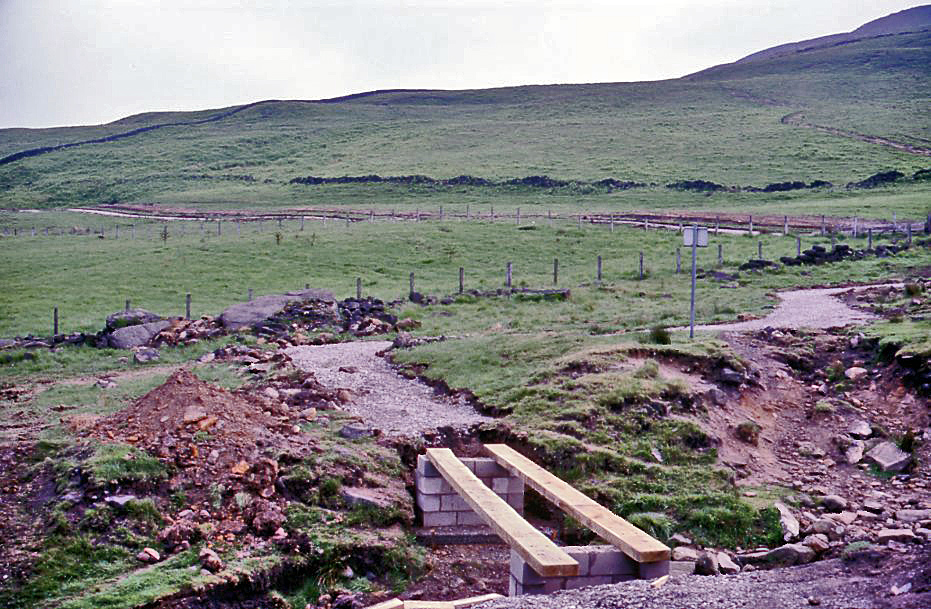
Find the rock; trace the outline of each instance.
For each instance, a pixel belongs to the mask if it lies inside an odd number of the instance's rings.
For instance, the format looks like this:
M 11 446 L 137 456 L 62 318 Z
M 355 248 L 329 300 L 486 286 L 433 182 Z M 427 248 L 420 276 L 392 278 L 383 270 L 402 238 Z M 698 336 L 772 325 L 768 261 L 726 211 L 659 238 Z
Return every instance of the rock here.
M 872 427 L 865 421 L 861 420 L 853 421 L 848 428 L 848 434 L 856 438 L 866 439 L 872 435 Z
M 931 541 L 931 529 L 926 528 L 922 527 L 918 527 L 914 531 L 916 535 L 922 537 L 926 541 Z
M 182 420 L 184 424 L 193 424 L 207 418 L 207 413 L 200 407 L 191 405 L 186 408 L 182 416 Z
M 415 341 L 412 335 L 407 332 L 402 331 L 397 333 L 397 337 L 393 340 L 392 345 L 395 348 L 407 348 L 413 345 Z
M 832 512 L 841 512 L 847 508 L 847 501 L 838 495 L 832 495 L 834 494 L 825 496 L 821 500 L 821 504 L 825 510 Z
M 352 402 L 352 394 L 349 390 L 345 389 L 339 389 L 337 392 L 337 398 L 340 403 L 346 404 Z
M 698 553 L 695 549 L 684 546 L 679 546 L 672 549 L 671 558 L 674 561 L 688 561 L 695 562 L 699 559 Z
M 246 461 L 242 460 L 234 464 L 231 468 L 231 473 L 240 476 L 246 473 L 249 469 L 249 465 Z
M 150 547 L 146 547 L 135 556 L 139 561 L 147 563 L 152 563 L 160 561 L 160 554 L 154 549 Z
M 827 536 L 830 540 L 835 541 L 841 539 L 843 536 L 845 530 L 845 526 L 829 518 L 822 518 L 813 522 L 807 531 L 810 533 L 819 533 Z
M 258 499 L 251 503 L 248 516 L 252 527 L 259 535 L 272 535 L 277 529 L 283 525 L 286 519 L 284 515 L 278 506 L 263 499 Z
M 878 531 L 876 538 L 878 543 L 886 543 L 890 541 L 905 542 L 917 541 L 918 537 L 909 529 L 893 529 L 885 528 Z
M 108 505 L 116 507 L 121 508 L 125 507 L 128 502 L 136 500 L 138 498 L 134 495 L 115 495 L 104 498 L 104 502 Z
M 304 291 L 282 294 L 261 296 L 250 301 L 236 304 L 226 309 L 220 316 L 220 320 L 224 327 L 233 331 L 259 323 L 281 312 L 289 302 L 297 301 L 318 300 L 334 303 L 335 299 L 331 293 L 323 290 L 310 289 Z
M 845 377 L 851 380 L 855 381 L 865 376 L 868 372 L 865 368 L 859 367 L 854 366 L 845 370 Z
M 882 504 L 875 500 L 865 500 L 862 506 L 864 510 L 876 514 L 881 514 L 884 510 Z
M 134 350 L 133 361 L 136 363 L 143 364 L 158 360 L 160 357 L 160 353 L 157 349 L 150 347 L 139 347 Z
M 851 525 L 857 519 L 857 515 L 855 512 L 847 511 L 842 512 L 828 515 L 828 517 L 846 526 Z
M 252 488 L 263 498 L 267 498 L 275 493 L 275 483 L 277 480 L 279 468 L 277 460 L 269 458 L 262 458 L 250 466 L 248 473 L 248 480 Z
M 263 390 L 263 394 L 273 400 L 277 400 L 280 396 L 279 391 L 272 387 L 267 387 Z
M 398 321 L 395 325 L 396 329 L 400 331 L 409 331 L 420 327 L 421 323 L 418 321 L 411 318 L 406 318 Z
M 686 536 L 680 533 L 676 533 L 670 537 L 668 541 L 673 544 L 680 545 L 692 545 L 692 540 Z
M 855 439 L 846 449 L 844 455 L 847 463 L 853 465 L 859 463 L 862 459 L 864 454 L 865 446 L 864 442 Z
M 164 544 L 167 549 L 172 550 L 196 540 L 201 537 L 201 531 L 197 525 L 189 520 L 183 519 L 179 513 L 179 520 L 158 533 L 157 539 Z
M 742 374 L 728 367 L 724 367 L 718 374 L 718 377 L 722 382 L 735 385 L 739 385 L 745 381 L 745 376 Z
M 772 567 L 784 567 L 799 564 L 805 564 L 812 561 L 815 557 L 815 551 L 806 545 L 800 544 L 787 544 L 771 550 L 751 553 L 737 556 L 737 560 L 742 564 L 754 564 L 759 566 Z
M 895 512 L 896 519 L 902 522 L 915 523 L 927 520 L 931 520 L 931 509 L 903 509 Z
M 831 547 L 827 536 L 822 534 L 814 534 L 806 537 L 801 543 L 806 546 L 812 549 L 817 555 L 827 551 Z
M 811 442 L 806 441 L 798 442 L 798 454 L 801 456 L 820 459 L 824 457 L 826 453 L 820 448 L 816 446 Z
M 717 561 L 717 553 L 707 551 L 703 551 L 698 556 L 695 567 L 695 575 L 716 575 L 719 573 Z
M 800 524 L 798 520 L 792 513 L 786 505 L 778 501 L 772 505 L 780 512 L 780 523 L 783 534 L 784 541 L 790 541 L 798 537 L 800 530 Z
M 356 424 L 348 424 L 341 428 L 339 434 L 344 438 L 354 440 L 359 439 L 364 437 L 368 437 L 372 435 L 372 431 L 370 428 Z
M 199 559 L 203 567 L 209 571 L 215 573 L 223 569 L 223 562 L 214 550 L 204 547 L 199 554 Z
M 722 390 L 716 387 L 713 387 L 706 392 L 707 397 L 714 405 L 721 406 L 725 404 L 727 400 L 727 394 Z
M 314 420 L 317 415 L 317 411 L 315 407 L 311 407 L 301 411 L 300 415 L 303 419 L 310 420 Z
M 740 572 L 740 567 L 731 559 L 729 555 L 723 552 L 719 552 L 717 555 L 718 567 L 719 571 L 724 574 L 734 574 Z
M 162 316 L 140 308 L 131 309 L 117 312 L 106 317 L 106 330 L 111 332 L 125 327 L 144 324 L 163 320 Z
M 883 441 L 870 450 L 865 454 L 865 458 L 874 463 L 884 471 L 889 472 L 899 472 L 905 469 L 911 461 L 911 456 L 898 448 L 894 443 L 887 441 Z
M 161 331 L 170 326 L 171 322 L 164 320 L 124 327 L 114 330 L 107 340 L 110 347 L 121 349 L 129 349 L 146 345 L 153 337 Z

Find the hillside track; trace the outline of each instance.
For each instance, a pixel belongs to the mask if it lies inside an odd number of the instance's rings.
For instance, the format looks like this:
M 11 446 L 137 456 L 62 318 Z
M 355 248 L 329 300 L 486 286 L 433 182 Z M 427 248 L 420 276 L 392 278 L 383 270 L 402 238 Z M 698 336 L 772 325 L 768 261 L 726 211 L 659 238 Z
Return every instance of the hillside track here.
M 810 129 L 840 137 L 857 140 L 890 148 L 900 151 L 922 156 L 931 157 L 931 149 L 919 147 L 876 136 L 869 135 L 815 124 L 804 121 L 804 111 L 795 111 L 784 116 L 779 120 L 782 124 Z

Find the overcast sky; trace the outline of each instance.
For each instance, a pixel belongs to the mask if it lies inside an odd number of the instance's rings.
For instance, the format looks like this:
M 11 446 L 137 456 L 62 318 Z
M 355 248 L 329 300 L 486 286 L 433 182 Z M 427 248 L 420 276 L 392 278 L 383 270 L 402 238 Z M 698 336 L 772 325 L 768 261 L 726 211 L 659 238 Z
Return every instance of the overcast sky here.
M 266 99 L 317 99 L 382 88 L 482 88 L 508 85 L 656 80 L 681 76 L 715 64 L 724 63 L 776 44 L 850 30 L 878 17 L 927 2 L 900 0 L 577 0 L 445 0 L 242 1 L 237 0 L 0 0 L 0 127 L 35 127 L 103 123 L 144 111 L 217 108 Z

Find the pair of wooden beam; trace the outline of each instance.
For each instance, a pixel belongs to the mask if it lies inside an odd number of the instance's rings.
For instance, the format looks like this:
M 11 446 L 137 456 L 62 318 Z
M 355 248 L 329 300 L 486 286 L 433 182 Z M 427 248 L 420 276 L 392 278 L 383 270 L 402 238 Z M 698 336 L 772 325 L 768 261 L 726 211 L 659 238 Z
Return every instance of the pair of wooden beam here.
M 540 575 L 546 577 L 578 575 L 578 563 L 522 517 L 510 506 L 487 487 L 447 448 L 427 449 L 427 456 L 436 468 L 463 499 L 481 517 Z M 494 444 L 484 446 L 495 461 L 568 514 L 588 527 L 637 562 L 650 563 L 669 559 L 670 551 L 668 547 L 610 511 L 549 472 L 505 445 Z
M 487 594 L 485 595 L 450 601 L 425 601 L 392 599 L 369 607 L 366 609 L 466 609 L 475 605 L 488 601 L 503 598 L 501 594 Z

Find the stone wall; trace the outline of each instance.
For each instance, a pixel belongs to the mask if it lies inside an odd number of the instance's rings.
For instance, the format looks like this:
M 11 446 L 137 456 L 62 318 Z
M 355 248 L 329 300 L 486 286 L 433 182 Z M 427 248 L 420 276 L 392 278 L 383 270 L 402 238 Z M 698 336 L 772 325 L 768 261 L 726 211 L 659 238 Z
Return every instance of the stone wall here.
M 421 514 L 423 527 L 472 526 L 485 526 L 484 522 L 445 480 L 425 455 L 419 455 L 415 477 L 417 505 Z M 462 463 L 470 470 L 485 484 L 519 513 L 523 515 L 524 495 L 524 484 L 520 479 L 512 475 L 490 458 L 461 458 Z
M 639 563 L 628 557 L 621 551 L 610 545 L 594 545 L 592 546 L 568 546 L 561 548 L 579 562 L 579 574 L 575 576 L 564 576 L 544 577 L 537 574 L 516 551 L 511 550 L 509 588 L 509 596 L 533 594 L 548 594 L 558 591 L 598 585 L 611 584 L 636 579 L 652 579 L 669 573 L 669 560 L 650 563 Z

